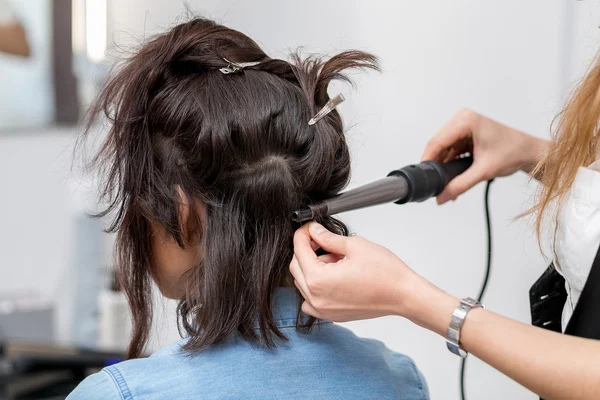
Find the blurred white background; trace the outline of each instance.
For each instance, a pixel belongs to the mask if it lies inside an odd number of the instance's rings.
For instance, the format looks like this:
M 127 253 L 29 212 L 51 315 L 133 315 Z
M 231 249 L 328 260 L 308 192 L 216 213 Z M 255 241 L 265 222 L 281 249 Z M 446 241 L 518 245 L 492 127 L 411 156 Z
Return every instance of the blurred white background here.
M 384 72 L 357 75 L 358 88 L 334 87 L 331 93 L 343 92 L 348 100 L 340 108 L 347 124 L 353 157 L 353 186 L 385 176 L 389 171 L 419 160 L 427 140 L 461 107 L 468 107 L 514 127 L 539 136 L 548 136 L 551 122 L 600 45 L 600 1 L 510 0 L 491 2 L 468 0 L 418 2 L 414 1 L 266 1 L 196 0 L 187 2 L 193 11 L 245 32 L 260 43 L 273 56 L 285 57 L 289 50 L 302 46 L 309 52 L 331 53 L 350 48 L 366 49 L 380 57 Z M 43 135 L 18 133 L 0 136 L 1 195 L 0 200 L 0 269 L 0 291 L 34 289 L 58 300 L 70 277 L 64 271 L 72 250 L 72 230 L 68 221 L 74 207 L 69 188 L 73 130 L 57 129 Z M 343 219 L 359 234 L 390 248 L 418 272 L 456 296 L 475 296 L 482 280 L 486 255 L 483 206 L 483 184 L 451 204 L 438 208 L 433 201 L 417 205 L 389 205 L 345 215 Z M 529 323 L 528 289 L 548 263 L 540 254 L 530 223 L 512 218 L 527 208 L 534 187 L 523 174 L 495 181 L 491 191 L 494 255 L 491 281 L 484 303 L 495 312 Z M 443 339 L 396 317 L 346 324 L 359 335 L 383 340 L 390 348 L 411 355 L 427 378 L 433 399 L 458 399 L 458 358 L 446 351 Z M 108 5 L 109 41 L 125 46 L 168 27 L 185 17 L 183 2 L 170 0 L 109 0 Z M 471 356 L 467 368 L 467 396 L 472 399 L 533 399 L 537 397 Z M 172 303 L 160 301 L 159 334 L 153 339 L 156 347 L 177 339 Z

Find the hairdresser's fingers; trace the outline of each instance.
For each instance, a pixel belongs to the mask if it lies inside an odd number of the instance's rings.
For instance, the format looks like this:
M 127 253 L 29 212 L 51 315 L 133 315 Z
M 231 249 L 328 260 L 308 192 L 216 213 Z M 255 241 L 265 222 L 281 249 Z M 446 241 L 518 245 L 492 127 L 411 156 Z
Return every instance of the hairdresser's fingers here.
M 308 300 L 309 298 L 306 292 L 300 284 L 299 282 L 295 280 L 294 283 L 296 287 L 300 292 L 302 296 L 305 300 Z
M 455 159 L 460 155 L 468 152 L 473 153 L 473 142 L 470 137 L 466 137 L 454 143 L 451 148 L 450 147 L 444 156 L 438 157 L 439 161 L 443 163 L 446 163 Z
M 342 256 L 346 255 L 350 249 L 349 242 L 350 238 L 332 233 L 316 222 L 311 222 L 308 226 L 310 235 L 315 242 L 320 245 L 320 247 L 329 252 L 335 254 Z M 302 259 L 298 259 L 302 263 Z
M 449 150 L 444 157 L 441 158 L 441 162 L 444 163 L 448 162 L 454 159 L 455 159 L 458 154 L 458 151 L 453 147 L 449 149 Z
M 322 318 L 321 314 L 307 301 L 303 302 L 303 303 L 301 308 L 304 313 L 317 318 Z
M 307 299 L 306 295 L 310 293 L 306 283 L 306 279 L 298 261 L 295 255 L 290 263 L 290 271 L 295 281 L 296 286 L 303 292 L 303 296 Z
M 448 184 L 442 192 L 437 198 L 437 203 L 441 205 L 451 200 L 455 200 L 460 195 L 464 193 L 481 181 L 485 180 L 484 175 L 480 166 L 474 164 L 474 165 L 448 183 Z
M 326 254 L 318 257 L 320 261 L 327 264 L 334 263 L 336 263 L 344 259 L 344 256 L 335 254 Z
M 320 247 L 318 244 L 311 240 L 310 245 L 312 249 L 312 250 L 316 252 Z
M 444 148 L 438 153 L 436 157 L 436 161 L 440 162 L 447 158 L 448 156 L 448 155 L 452 149 Z
M 442 161 L 445 152 L 456 145 L 462 140 L 472 136 L 473 128 L 477 114 L 469 110 L 461 110 L 453 116 L 453 118 L 445 124 L 427 144 L 421 159 L 424 161 L 429 160 Z
M 298 262 L 302 269 L 305 265 L 310 265 L 316 263 L 320 263 L 320 262 L 311 243 L 313 243 L 309 229 L 310 224 L 306 224 L 300 228 L 295 232 L 293 241 L 294 245 L 294 255 Z M 316 243 L 317 247 L 320 244 Z
M 295 255 L 294 255 L 291 260 L 289 268 L 291 273 L 295 280 L 300 281 L 304 279 L 304 275 L 302 270 Z

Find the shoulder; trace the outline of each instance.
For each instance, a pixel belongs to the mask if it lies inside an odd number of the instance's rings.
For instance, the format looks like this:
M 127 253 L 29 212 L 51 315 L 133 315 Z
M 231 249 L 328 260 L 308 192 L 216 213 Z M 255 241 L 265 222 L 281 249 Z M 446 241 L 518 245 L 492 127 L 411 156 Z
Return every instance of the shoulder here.
M 98 378 L 89 378 L 81 384 L 82 388 L 78 392 L 79 397 L 74 397 L 70 400 L 105 398 L 122 400 L 148 398 L 176 398 L 180 399 L 189 398 L 190 393 L 195 393 L 195 396 L 201 397 L 210 392 L 210 388 L 218 387 L 223 380 L 222 376 L 227 373 L 228 368 L 236 364 L 246 364 L 245 355 L 238 346 L 213 346 L 199 354 L 191 354 L 181 349 L 186 340 L 184 339 L 160 349 L 148 357 L 128 360 L 107 367 L 102 370 L 102 381 Z M 94 392 L 93 384 L 108 384 L 108 379 L 112 380 L 112 387 L 117 389 L 117 397 L 105 396 L 97 396 Z M 86 393 L 95 395 L 88 397 L 83 397 Z
M 175 359 L 180 352 L 183 341 L 178 341 L 159 350 L 150 357 L 125 361 L 110 366 L 97 373 L 91 375 L 81 382 L 72 393 L 68 396 L 68 400 L 116 399 L 121 400 L 126 400 L 134 398 L 132 394 L 137 385 L 137 381 L 142 377 L 147 378 L 147 374 L 155 378 L 160 375 L 159 371 L 164 370 L 165 364 L 171 362 L 176 365 Z
M 383 343 L 377 340 L 362 338 L 358 336 L 351 330 L 343 326 L 326 321 L 313 326 L 310 332 L 307 334 L 293 330 L 295 331 L 290 335 L 300 343 L 304 340 L 313 341 L 323 346 L 333 349 L 343 348 L 348 350 L 352 350 L 351 354 L 362 355 L 362 353 L 367 353 L 376 356 L 389 350 Z
M 357 373 L 355 379 L 374 380 L 380 382 L 387 382 L 397 387 L 408 398 L 414 398 L 407 395 L 407 390 L 413 390 L 416 398 L 428 398 L 428 387 L 423 375 L 410 356 L 390 350 L 382 341 L 360 337 L 350 330 L 342 326 L 330 323 L 316 327 L 315 335 L 324 336 L 321 341 L 330 341 L 330 348 L 336 352 L 335 357 L 328 357 L 329 360 L 336 360 L 343 363 L 345 371 L 356 369 Z M 362 373 L 366 367 L 371 373 L 367 377 Z
M 67 397 L 67 400 L 91 400 L 95 399 L 120 400 L 127 399 L 119 388 L 111 375 L 105 370 L 99 372 L 88 377 L 78 385 L 74 391 Z

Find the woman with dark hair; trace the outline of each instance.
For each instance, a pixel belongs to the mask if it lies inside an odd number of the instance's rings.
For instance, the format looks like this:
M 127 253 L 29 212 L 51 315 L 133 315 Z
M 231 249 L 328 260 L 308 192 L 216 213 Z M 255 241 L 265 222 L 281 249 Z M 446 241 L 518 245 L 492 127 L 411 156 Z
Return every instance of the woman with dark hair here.
M 378 68 L 374 56 L 353 50 L 328 59 L 292 57 L 291 62 L 269 58 L 254 41 L 241 33 L 198 17 L 154 38 L 133 55 L 106 84 L 90 114 L 88 129 L 97 114 L 104 113 L 111 123 L 109 134 L 94 162 L 107 179 L 103 194 L 109 205 L 99 216 L 113 215 L 111 230 L 117 233 L 116 249 L 120 284 L 128 297 L 133 316 L 133 335 L 129 350 L 130 360 L 107 368 L 85 380 L 71 395 L 70 399 L 205 398 L 363 398 L 428 399 L 426 383 L 411 360 L 374 341 L 361 339 L 343 328 L 301 313 L 301 301 L 288 268 L 293 255 L 293 234 L 298 227 L 290 218 L 295 208 L 336 194 L 349 182 L 350 160 L 340 115 L 329 107 L 309 124 L 309 120 L 331 101 L 326 90 L 333 79 L 348 80 L 341 72 L 349 68 Z M 165 296 L 179 300 L 178 315 L 187 338 L 142 359 L 151 321 L 151 278 Z M 318 221 L 334 232 L 347 236 L 347 226 L 329 216 Z

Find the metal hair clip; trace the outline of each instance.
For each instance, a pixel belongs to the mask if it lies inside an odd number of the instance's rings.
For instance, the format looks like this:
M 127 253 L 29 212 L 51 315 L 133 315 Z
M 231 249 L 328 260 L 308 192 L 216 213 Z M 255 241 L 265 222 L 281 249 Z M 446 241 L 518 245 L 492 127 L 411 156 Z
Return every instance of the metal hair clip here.
M 260 64 L 260 62 L 259 61 L 253 62 L 239 62 L 241 63 L 230 61 L 224 58 L 224 61 L 228 63 L 229 64 L 225 67 L 220 68 L 219 71 L 223 73 L 224 74 L 228 74 L 237 72 L 247 67 L 251 67 Z
M 323 108 L 322 108 L 309 120 L 308 125 L 313 125 L 324 117 L 336 108 L 339 104 L 345 100 L 344 96 L 342 94 L 338 94 L 338 95 L 328 101 Z

